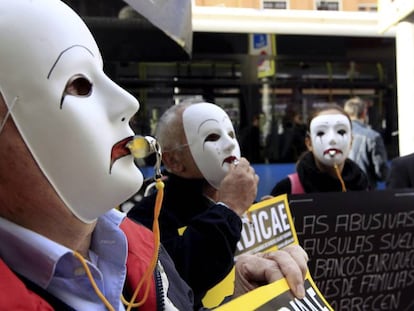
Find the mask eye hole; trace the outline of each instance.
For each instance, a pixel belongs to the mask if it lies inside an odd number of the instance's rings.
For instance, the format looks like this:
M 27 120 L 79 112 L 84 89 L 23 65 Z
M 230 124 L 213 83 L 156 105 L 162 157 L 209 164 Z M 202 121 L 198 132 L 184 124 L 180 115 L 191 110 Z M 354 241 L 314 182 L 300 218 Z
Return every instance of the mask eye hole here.
M 220 135 L 216 134 L 211 134 L 207 136 L 205 140 L 206 142 L 209 141 L 213 141 L 213 142 L 218 140 L 220 139 Z
M 92 83 L 84 76 L 79 74 L 72 77 L 70 79 L 67 83 L 65 89 L 65 94 L 67 95 L 80 96 L 88 96 L 91 94 L 92 90 Z

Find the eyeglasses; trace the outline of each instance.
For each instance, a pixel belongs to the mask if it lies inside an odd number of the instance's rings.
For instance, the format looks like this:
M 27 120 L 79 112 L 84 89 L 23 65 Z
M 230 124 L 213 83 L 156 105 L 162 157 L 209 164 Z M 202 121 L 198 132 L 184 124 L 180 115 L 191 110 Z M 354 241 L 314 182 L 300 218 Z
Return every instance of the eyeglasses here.
M 181 144 L 183 145 L 179 145 L 174 147 L 173 148 L 164 150 L 165 152 L 169 152 L 179 150 L 184 148 L 190 146 L 190 144 Z

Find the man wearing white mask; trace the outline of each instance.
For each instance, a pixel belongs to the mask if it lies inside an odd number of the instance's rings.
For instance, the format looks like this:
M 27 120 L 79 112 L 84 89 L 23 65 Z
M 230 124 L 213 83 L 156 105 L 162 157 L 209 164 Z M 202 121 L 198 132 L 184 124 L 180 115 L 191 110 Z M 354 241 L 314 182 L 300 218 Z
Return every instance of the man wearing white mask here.
M 0 0 L 0 176 L 0 304 L 4 310 L 124 310 L 133 306 L 128 303 L 136 288 L 140 290 L 135 300 L 140 302 L 140 310 L 154 310 L 161 301 L 167 310 L 188 310 L 192 308 L 191 291 L 178 275 L 169 257 L 162 248 L 158 251 L 156 240 L 150 231 L 134 223 L 113 208 L 130 196 L 142 185 L 143 177 L 134 165 L 132 156 L 127 146 L 134 134 L 127 123 L 139 107 L 138 101 L 104 75 L 102 58 L 94 39 L 81 18 L 62 2 L 57 0 Z M 304 258 L 288 258 L 287 266 L 266 281 L 272 281 L 287 269 L 294 268 L 296 272 L 285 275 L 294 287 L 300 285 Z M 262 260 L 263 266 L 253 269 L 260 274 L 247 279 L 251 282 L 269 268 Z M 158 255 L 160 265 L 152 272 L 152 255 Z M 251 267 L 253 258 L 246 258 L 246 264 Z M 142 280 L 146 281 L 142 287 L 136 285 Z M 156 275 L 163 282 L 155 283 Z M 149 295 L 144 296 L 148 283 Z M 126 300 L 120 298 L 124 292 Z
M 163 151 L 163 162 L 168 172 L 163 207 L 159 216 L 161 241 L 174 261 L 179 273 L 195 292 L 195 302 L 201 304 L 201 300 L 208 290 L 225 277 L 232 270 L 236 245 L 240 238 L 242 225 L 241 217 L 251 205 L 256 197 L 258 177 L 246 159 L 240 157 L 240 149 L 232 123 L 226 112 L 214 103 L 183 103 L 170 107 L 159 119 L 155 133 Z M 153 221 L 153 208 L 155 200 L 155 193 L 139 201 L 129 212 L 128 216 L 141 222 L 150 229 Z

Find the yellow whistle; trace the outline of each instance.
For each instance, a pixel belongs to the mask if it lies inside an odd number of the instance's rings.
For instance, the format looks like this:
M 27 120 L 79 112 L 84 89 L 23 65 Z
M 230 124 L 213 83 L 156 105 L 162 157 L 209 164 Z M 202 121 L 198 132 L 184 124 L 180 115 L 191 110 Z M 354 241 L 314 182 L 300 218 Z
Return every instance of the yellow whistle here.
M 141 159 L 146 157 L 154 153 L 156 154 L 155 173 L 157 179 L 161 176 L 161 167 L 162 155 L 161 148 L 157 140 L 150 136 L 144 136 L 136 135 L 131 141 L 126 144 L 126 146 L 130 151 L 134 158 L 138 158 Z
M 154 152 L 156 151 L 151 149 L 151 143 L 143 136 L 135 136 L 126 146 L 130 151 L 132 155 L 136 158 L 144 158 Z

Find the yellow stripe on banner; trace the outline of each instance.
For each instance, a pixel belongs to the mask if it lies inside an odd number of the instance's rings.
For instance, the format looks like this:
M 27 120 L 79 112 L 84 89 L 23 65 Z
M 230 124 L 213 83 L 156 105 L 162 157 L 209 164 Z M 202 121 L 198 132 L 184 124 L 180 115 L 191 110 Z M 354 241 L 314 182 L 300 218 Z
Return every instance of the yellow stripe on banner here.
M 275 282 L 258 288 L 250 292 L 246 295 L 241 296 L 238 298 L 225 304 L 213 310 L 218 311 L 230 311 L 239 310 L 237 311 L 246 310 L 254 310 L 263 305 L 267 302 L 271 300 L 275 297 L 289 290 L 290 290 L 287 282 L 284 278 Z
M 243 311 L 260 310 L 264 311 L 289 310 L 306 310 L 335 311 L 327 302 L 318 289 L 313 281 L 308 270 L 304 283 L 305 289 L 305 296 L 303 299 L 299 299 L 293 295 L 287 283 L 286 279 L 282 279 L 268 285 L 262 286 L 239 297 L 213 310 L 216 311 L 234 311 L 232 310 Z
M 202 301 L 204 307 L 212 309 L 218 306 L 223 302 L 224 298 L 232 295 L 234 291 L 235 270 L 234 266 L 232 271 L 220 282 L 207 292 Z

